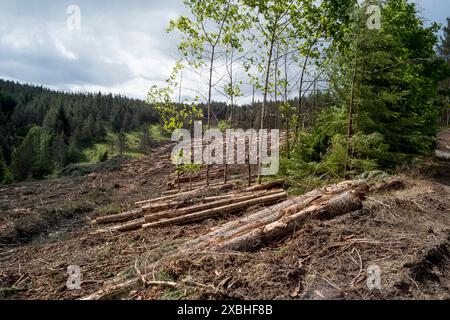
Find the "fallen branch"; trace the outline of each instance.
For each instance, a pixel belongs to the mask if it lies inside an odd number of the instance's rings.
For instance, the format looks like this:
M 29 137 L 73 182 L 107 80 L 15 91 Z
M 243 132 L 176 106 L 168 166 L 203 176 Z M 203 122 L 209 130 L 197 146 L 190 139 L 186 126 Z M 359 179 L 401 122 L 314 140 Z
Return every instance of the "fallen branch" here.
M 105 224 L 115 222 L 120 222 L 124 221 L 137 217 L 143 213 L 143 209 L 138 209 L 134 210 L 119 214 L 107 216 L 98 218 L 93 221 L 93 224 Z
M 264 190 L 268 190 L 276 188 L 281 188 L 285 185 L 285 181 L 283 180 L 277 180 L 263 184 L 256 185 L 252 187 L 246 188 L 244 191 L 248 192 Z

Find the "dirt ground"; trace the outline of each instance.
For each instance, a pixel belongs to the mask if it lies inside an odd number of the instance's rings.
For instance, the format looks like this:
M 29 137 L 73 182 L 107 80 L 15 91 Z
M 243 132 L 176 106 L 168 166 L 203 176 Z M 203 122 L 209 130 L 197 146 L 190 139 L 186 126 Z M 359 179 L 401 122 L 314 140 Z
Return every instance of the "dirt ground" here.
M 144 200 L 161 193 L 173 169 L 168 160 L 169 145 L 154 151 L 149 157 L 123 162 L 118 170 L 98 172 L 82 177 L 69 177 L 40 182 L 23 183 L 0 191 L 0 299 L 77 299 L 96 291 L 120 273 L 124 277 L 136 276 L 136 267 L 159 261 L 157 267 L 149 271 L 154 280 L 184 283 L 187 279 L 189 284 L 175 288 L 158 286 L 145 287 L 118 295 L 113 298 L 142 299 L 450 299 L 450 162 L 434 162 L 427 172 L 418 174 L 404 174 L 405 189 L 383 194 L 373 194 L 369 196 L 362 210 L 345 215 L 333 220 L 311 222 L 282 241 L 270 244 L 255 252 L 243 253 L 232 252 L 224 253 L 201 252 L 188 256 L 168 260 L 163 257 L 179 244 L 207 232 L 213 227 L 237 218 L 231 216 L 198 224 L 116 234 L 93 235 L 90 220 L 101 215 L 117 213 L 132 207 L 135 201 Z M 81 290 L 67 290 L 67 269 L 71 264 L 81 267 L 82 281 Z M 381 286 L 372 290 L 367 287 L 368 269 L 372 266 L 379 267 Z

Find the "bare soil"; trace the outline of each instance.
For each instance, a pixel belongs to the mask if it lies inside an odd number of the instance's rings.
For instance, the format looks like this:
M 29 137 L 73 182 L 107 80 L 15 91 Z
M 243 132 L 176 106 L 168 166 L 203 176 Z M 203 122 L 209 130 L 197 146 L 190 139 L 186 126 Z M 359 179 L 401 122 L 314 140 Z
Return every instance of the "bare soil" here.
M 233 216 L 192 225 L 143 230 L 119 234 L 91 235 L 95 229 L 89 221 L 99 216 L 121 212 L 133 207 L 134 202 L 151 198 L 163 192 L 174 169 L 168 162 L 169 146 L 164 146 L 143 159 L 125 161 L 116 171 L 100 171 L 85 176 L 19 184 L 0 191 L 0 299 L 77 299 L 96 291 L 120 273 L 125 277 L 137 276 L 136 267 L 160 260 L 157 268 L 149 270 L 154 280 L 188 284 L 176 288 L 165 286 L 150 286 L 118 295 L 113 298 L 140 299 L 450 299 L 450 163 L 431 160 L 433 165 L 427 173 L 401 175 L 407 187 L 398 191 L 370 195 L 362 210 L 325 222 L 313 221 L 284 240 L 267 246 L 255 252 L 241 253 L 236 252 L 220 253 L 202 252 L 172 259 L 164 259 L 165 255 L 178 245 L 207 232 L 212 228 L 237 218 Z M 80 265 L 83 277 L 82 290 L 68 290 L 66 284 L 68 279 L 67 268 L 71 265 Z M 381 273 L 381 289 L 369 290 L 367 284 L 368 266 L 379 266 Z M 445 132 L 439 138 L 446 140 L 450 141 L 450 132 Z

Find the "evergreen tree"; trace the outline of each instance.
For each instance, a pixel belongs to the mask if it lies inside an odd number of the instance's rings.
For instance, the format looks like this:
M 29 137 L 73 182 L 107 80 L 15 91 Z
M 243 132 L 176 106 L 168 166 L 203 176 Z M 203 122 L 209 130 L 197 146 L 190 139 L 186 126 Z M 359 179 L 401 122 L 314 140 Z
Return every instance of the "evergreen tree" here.
M 23 181 L 30 177 L 39 177 L 41 172 L 40 159 L 40 143 L 42 131 L 41 127 L 32 127 L 25 138 L 19 146 L 13 151 L 11 163 L 11 170 L 15 180 L 18 181 Z
M 441 37 L 441 43 L 438 47 L 438 51 L 441 56 L 448 62 L 450 62 L 450 18 L 447 18 L 447 26 L 444 26 L 443 31 L 443 37 Z
M 127 147 L 127 141 L 125 133 L 122 131 L 120 131 L 117 137 L 117 146 L 119 151 L 119 155 L 122 156 Z
M 76 163 L 82 160 L 83 157 L 82 154 L 78 148 L 74 144 L 70 144 L 67 151 L 67 159 L 66 159 L 68 164 L 72 163 Z
M 62 105 L 59 105 L 50 109 L 46 116 L 44 120 L 44 128 L 54 135 L 63 135 L 64 139 L 70 136 L 70 126 L 68 118 L 66 116 L 64 109 Z
M 7 170 L 7 166 L 5 161 L 3 157 L 3 153 L 0 149 L 0 185 L 4 181 Z
M 143 125 L 142 132 L 140 138 L 140 147 L 141 151 L 146 152 L 148 151 L 148 149 L 155 146 L 155 144 L 150 134 L 149 129 L 147 125 L 145 125 L 144 127 Z
M 358 8 L 353 23 L 353 31 L 347 34 L 348 47 L 337 51 L 333 80 L 335 91 L 343 103 L 344 107 L 348 112 L 350 103 L 352 107 L 350 135 L 360 132 L 367 135 L 378 133 L 382 135 L 391 152 L 402 154 L 415 154 L 426 153 L 432 149 L 437 129 L 437 110 L 434 103 L 437 96 L 438 71 L 443 65 L 436 57 L 434 48 L 437 43 L 437 24 L 425 28 L 423 21 L 418 17 L 415 6 L 404 0 L 388 0 L 382 11 L 382 30 L 367 30 L 366 23 L 365 7 Z
M 447 26 L 444 27 L 443 32 L 443 37 L 441 37 L 441 43 L 438 48 L 438 52 L 441 57 L 446 60 L 448 67 L 446 71 L 446 79 L 441 82 L 439 86 L 439 91 L 442 108 L 441 112 L 442 116 L 441 119 L 441 123 L 446 126 L 450 126 L 450 18 L 447 18 Z
M 42 132 L 40 139 L 39 158 L 39 168 L 36 174 L 37 179 L 38 178 L 43 178 L 48 175 L 52 173 L 53 171 L 54 166 L 51 160 L 51 154 L 50 150 L 52 138 L 48 133 Z
M 53 140 L 52 146 L 51 149 L 52 158 L 56 165 L 58 169 L 62 169 L 67 163 L 67 156 L 68 146 L 65 141 L 64 136 L 62 133 L 56 136 Z

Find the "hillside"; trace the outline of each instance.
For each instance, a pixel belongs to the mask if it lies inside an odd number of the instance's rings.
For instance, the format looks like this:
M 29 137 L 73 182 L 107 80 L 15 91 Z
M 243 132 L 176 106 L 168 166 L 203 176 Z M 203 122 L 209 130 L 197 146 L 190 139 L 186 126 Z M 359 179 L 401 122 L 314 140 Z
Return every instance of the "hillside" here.
M 100 170 L 85 176 L 14 185 L 0 191 L 2 248 L 0 255 L 0 285 L 3 299 L 72 299 L 85 297 L 101 288 L 117 276 L 128 279 L 138 276 L 135 266 L 160 261 L 153 271 L 154 280 L 161 281 L 161 285 L 139 286 L 130 291 L 114 292 L 114 296 L 135 299 L 220 298 L 255 299 L 448 299 L 450 295 L 449 253 L 450 245 L 450 165 L 445 162 L 436 162 L 426 174 L 404 174 L 400 176 L 406 187 L 397 190 L 374 193 L 367 197 L 362 209 L 328 221 L 311 221 L 281 241 L 272 242 L 254 252 L 196 252 L 170 258 L 171 251 L 227 222 L 238 220 L 240 215 L 255 212 L 256 206 L 246 211 L 187 225 L 98 234 L 92 222 L 95 218 L 127 211 L 133 208 L 135 202 L 160 196 L 167 188 L 168 177 L 173 174 L 173 168 L 167 159 L 172 145 L 153 150 L 150 156 L 135 160 L 126 160 L 111 171 Z M 67 268 L 71 265 L 80 265 L 83 275 L 82 289 L 71 291 L 66 288 Z M 368 290 L 366 286 L 367 267 L 378 264 L 382 272 L 382 290 Z M 179 288 L 167 287 L 163 283 L 168 281 L 181 283 Z M 183 279 L 190 279 L 190 284 L 182 285 Z

